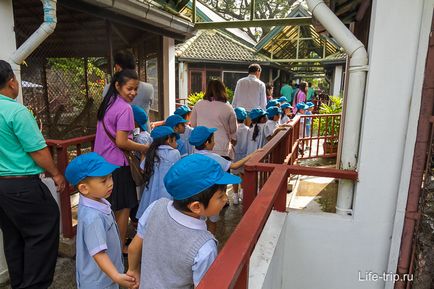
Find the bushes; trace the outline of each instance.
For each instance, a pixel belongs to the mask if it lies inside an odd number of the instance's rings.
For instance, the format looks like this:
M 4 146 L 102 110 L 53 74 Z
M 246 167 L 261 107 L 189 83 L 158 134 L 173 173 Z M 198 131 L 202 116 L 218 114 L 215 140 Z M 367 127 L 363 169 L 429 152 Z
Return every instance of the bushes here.
M 326 118 L 322 118 L 318 119 L 318 118 L 314 119 L 314 130 L 315 132 L 320 124 L 320 136 L 327 136 L 334 135 L 338 135 L 340 127 L 340 122 L 341 122 L 340 118 L 334 117 L 330 117 Z M 342 112 L 342 107 L 343 99 L 338 96 L 329 96 L 330 101 L 330 105 L 324 103 L 320 106 L 319 110 L 319 114 L 337 114 Z M 338 143 L 338 138 L 331 138 L 325 140 L 326 143 L 334 145 Z

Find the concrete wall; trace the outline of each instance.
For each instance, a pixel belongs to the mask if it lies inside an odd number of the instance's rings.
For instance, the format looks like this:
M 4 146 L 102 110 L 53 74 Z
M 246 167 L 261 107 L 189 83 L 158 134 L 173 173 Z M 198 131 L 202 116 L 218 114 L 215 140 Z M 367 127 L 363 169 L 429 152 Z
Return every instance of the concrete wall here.
M 405 192 L 409 174 L 402 174 L 405 163 L 412 156 L 415 140 L 415 134 L 407 134 L 408 121 L 417 119 L 421 82 L 415 80 L 424 74 L 424 66 L 416 65 L 420 57 L 425 57 L 429 33 L 422 33 L 424 27 L 431 25 L 431 18 L 424 16 L 432 13 L 433 1 L 373 0 L 369 54 L 369 68 L 362 124 L 359 160 L 359 182 L 355 185 L 354 213 L 352 217 L 329 214 L 309 214 L 301 212 L 292 212 L 288 213 L 285 258 L 284 288 L 308 289 L 315 288 L 335 289 L 384 288 L 385 284 L 384 280 L 368 281 L 365 275 L 371 272 L 381 274 L 394 268 L 388 267 L 393 227 L 397 205 L 398 192 Z

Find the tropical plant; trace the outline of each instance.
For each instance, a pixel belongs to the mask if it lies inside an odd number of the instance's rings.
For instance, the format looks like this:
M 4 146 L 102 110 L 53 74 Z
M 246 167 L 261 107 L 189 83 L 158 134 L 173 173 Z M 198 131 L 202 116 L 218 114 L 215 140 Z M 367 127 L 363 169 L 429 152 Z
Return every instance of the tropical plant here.
M 323 117 L 319 118 L 314 118 L 314 131 L 318 131 L 319 126 L 319 130 L 320 136 L 329 136 L 334 135 L 334 136 L 338 135 L 340 128 L 340 118 L 336 117 Z M 338 114 L 342 112 L 342 108 L 343 100 L 340 96 L 329 96 L 330 104 L 322 103 L 319 109 L 319 114 Z M 327 144 L 336 145 L 338 142 L 338 137 L 332 138 L 326 138 L 325 141 Z
M 204 96 L 204 92 L 199 92 L 190 94 L 187 98 L 188 104 L 191 108 L 192 107 L 199 101 L 202 100 Z
M 233 90 L 229 89 L 231 88 L 226 87 L 227 101 L 230 103 L 232 103 L 233 98 L 234 94 Z

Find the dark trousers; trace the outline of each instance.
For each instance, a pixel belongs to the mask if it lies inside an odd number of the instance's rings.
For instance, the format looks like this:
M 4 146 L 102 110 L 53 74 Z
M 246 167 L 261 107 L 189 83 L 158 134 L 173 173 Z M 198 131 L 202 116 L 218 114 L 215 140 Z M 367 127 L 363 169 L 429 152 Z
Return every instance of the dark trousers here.
M 13 289 L 33 288 L 44 289 L 48 288 L 52 282 L 57 258 L 59 239 L 59 209 L 48 188 L 36 177 L 30 178 L 4 179 L 0 179 L 0 227 L 3 232 L 4 250 L 8 266 L 11 284 Z

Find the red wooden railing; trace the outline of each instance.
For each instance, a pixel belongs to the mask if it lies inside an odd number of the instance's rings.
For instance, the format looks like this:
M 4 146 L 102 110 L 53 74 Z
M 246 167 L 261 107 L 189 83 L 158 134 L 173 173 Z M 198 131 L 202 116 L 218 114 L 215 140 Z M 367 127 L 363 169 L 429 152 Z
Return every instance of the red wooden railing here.
M 57 140 L 47 139 L 46 141 L 56 162 L 58 169 L 64 174 L 66 168 L 70 160 L 74 157 L 84 152 L 88 152 L 93 150 L 95 135 L 91 135 L 65 140 Z M 70 199 L 74 189 L 71 185 L 67 184 L 64 190 L 60 192 L 60 207 L 62 222 L 62 227 L 63 237 L 70 238 L 75 237 L 76 229 L 72 222 L 71 200 Z
M 305 167 L 296 165 L 299 155 L 298 151 L 301 141 L 307 141 L 300 134 L 300 129 L 304 129 L 299 120 L 305 116 L 296 116 L 288 130 L 279 132 L 275 137 L 264 146 L 264 150 L 258 153 L 247 162 L 243 182 L 243 197 L 244 215 L 237 227 L 196 289 L 248 289 L 249 266 L 250 258 L 258 239 L 273 208 L 282 212 L 286 211 L 287 182 L 291 174 L 337 178 L 356 181 L 358 177 L 357 172 L 330 168 Z M 323 136 L 317 134 L 317 140 L 335 137 L 329 135 Z M 339 117 L 335 114 L 334 118 Z

